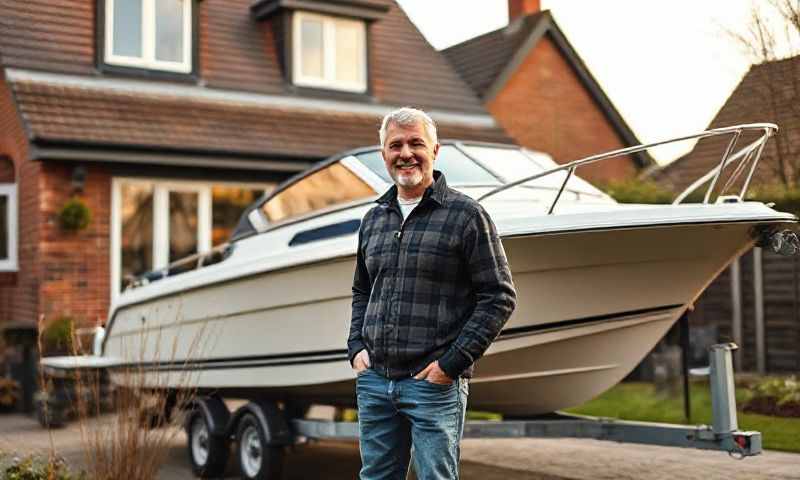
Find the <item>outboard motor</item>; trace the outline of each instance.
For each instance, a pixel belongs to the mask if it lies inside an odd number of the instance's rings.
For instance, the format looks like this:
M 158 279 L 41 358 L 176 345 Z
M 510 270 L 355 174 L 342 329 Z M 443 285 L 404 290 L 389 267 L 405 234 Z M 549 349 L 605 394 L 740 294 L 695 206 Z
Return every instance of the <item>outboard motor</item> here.
M 762 232 L 756 244 L 760 247 L 765 248 L 769 248 L 775 253 L 785 256 L 792 256 L 797 254 L 800 249 L 800 241 L 796 233 L 790 230 L 775 231 L 770 229 Z

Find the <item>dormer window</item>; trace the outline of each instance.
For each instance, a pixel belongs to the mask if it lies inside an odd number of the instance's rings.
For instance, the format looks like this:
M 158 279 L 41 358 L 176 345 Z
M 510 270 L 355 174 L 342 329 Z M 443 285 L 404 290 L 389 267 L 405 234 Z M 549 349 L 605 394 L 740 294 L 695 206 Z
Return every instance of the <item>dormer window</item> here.
M 105 0 L 105 39 L 104 62 L 111 65 L 183 73 L 190 73 L 192 69 L 192 0 Z
M 362 20 L 349 19 L 299 11 L 294 13 L 293 24 L 293 83 L 298 86 L 322 88 L 361 93 L 367 91 L 367 70 L 366 23 Z

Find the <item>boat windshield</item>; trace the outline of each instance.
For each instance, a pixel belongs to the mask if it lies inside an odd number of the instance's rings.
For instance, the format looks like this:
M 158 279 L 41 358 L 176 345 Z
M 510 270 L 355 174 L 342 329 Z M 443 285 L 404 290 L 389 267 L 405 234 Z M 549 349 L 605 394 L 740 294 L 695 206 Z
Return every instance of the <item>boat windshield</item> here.
M 558 166 L 548 155 L 528 151 L 524 152 L 519 149 L 465 144 L 461 146 L 467 154 L 471 155 L 507 182 L 511 182 L 540 173 Z M 558 190 L 562 184 L 567 171 L 560 171 L 522 184 L 523 187 L 546 190 Z M 567 184 L 566 191 L 601 197 L 607 197 L 604 193 L 579 177 L 573 176 Z
M 336 162 L 310 174 L 289 186 L 270 198 L 260 206 L 261 211 L 269 223 L 276 223 L 290 220 L 298 217 L 312 214 L 317 211 L 342 205 L 373 197 L 377 192 L 340 163 Z
M 499 179 L 487 170 L 473 161 L 452 145 L 442 145 L 435 163 L 435 168 L 443 172 L 449 185 L 460 186 L 497 186 L 502 183 Z M 389 184 L 393 183 L 387 171 L 380 151 L 374 150 L 355 155 L 358 159 L 372 171 Z

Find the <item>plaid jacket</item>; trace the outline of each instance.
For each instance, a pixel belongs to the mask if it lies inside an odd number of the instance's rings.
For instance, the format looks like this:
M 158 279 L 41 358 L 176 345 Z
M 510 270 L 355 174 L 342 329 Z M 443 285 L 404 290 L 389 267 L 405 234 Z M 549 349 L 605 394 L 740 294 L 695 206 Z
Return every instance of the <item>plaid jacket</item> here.
M 348 351 L 351 364 L 355 355 L 366 347 L 373 369 L 388 378 L 396 379 L 415 375 L 435 359 L 448 377 L 471 376 L 474 362 L 480 358 L 498 334 L 515 307 L 516 296 L 505 254 L 494 225 L 485 210 L 473 199 L 447 187 L 444 175 L 435 170 L 433 185 L 427 189 L 421 201 L 404 222 L 397 201 L 397 189 L 394 185 L 364 217 L 359 233 L 357 261 L 353 285 L 352 317 L 348 340 Z

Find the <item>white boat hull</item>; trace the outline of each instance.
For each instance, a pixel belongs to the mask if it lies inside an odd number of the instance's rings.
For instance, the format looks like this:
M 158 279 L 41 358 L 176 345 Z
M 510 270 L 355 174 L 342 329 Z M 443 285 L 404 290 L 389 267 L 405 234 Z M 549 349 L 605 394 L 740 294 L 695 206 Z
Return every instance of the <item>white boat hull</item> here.
M 471 385 L 470 408 L 514 414 L 539 414 L 581 404 L 616 384 L 642 360 L 687 307 L 726 265 L 752 243 L 750 231 L 756 221 L 724 224 L 694 224 L 516 236 L 503 239 L 518 293 L 518 305 L 506 328 L 477 366 Z M 229 395 L 256 395 L 343 405 L 354 405 L 354 375 L 347 361 L 344 346 L 349 324 L 354 255 L 350 254 L 338 258 L 242 277 L 118 308 L 108 335 L 103 355 L 121 359 L 137 373 L 144 373 L 148 385 L 155 388 L 196 387 Z M 123 384 L 134 382 L 131 370 L 120 368 L 111 373 L 115 382 Z

